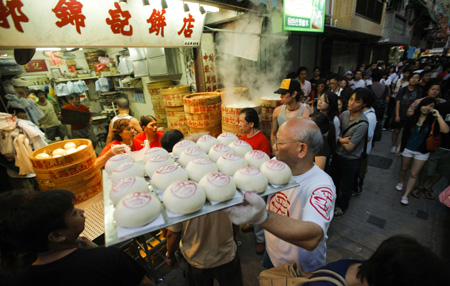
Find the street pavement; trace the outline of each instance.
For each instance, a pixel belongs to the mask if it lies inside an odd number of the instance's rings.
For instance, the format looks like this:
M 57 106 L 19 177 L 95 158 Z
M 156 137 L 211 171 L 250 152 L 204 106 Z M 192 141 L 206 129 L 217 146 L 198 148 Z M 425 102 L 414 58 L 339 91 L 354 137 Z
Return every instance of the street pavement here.
M 429 200 L 423 197 L 419 199 L 410 196 L 410 203 L 407 207 L 400 204 L 401 192 L 396 191 L 395 187 L 398 182 L 398 174 L 402 158 L 389 153 L 391 145 L 391 131 L 383 131 L 382 141 L 376 143 L 370 155 L 368 171 L 361 196 L 352 196 L 349 208 L 343 216 L 332 221 L 328 233 L 328 240 L 327 263 L 345 258 L 360 259 L 367 259 L 376 249 L 381 242 L 393 235 L 400 234 L 405 234 L 413 237 L 442 257 L 448 266 L 450 266 L 450 209 L 441 204 L 438 199 L 438 194 L 448 186 L 447 179 L 442 179 L 434 186 L 435 200 Z M 243 244 L 238 250 L 241 261 L 243 277 L 245 286 L 259 285 L 258 278 L 259 273 L 263 270 L 262 261 L 263 256 L 255 254 L 255 237 L 252 232 L 246 233 L 240 233 Z M 183 276 L 182 265 L 181 267 L 170 271 L 159 285 L 187 285 L 186 281 Z

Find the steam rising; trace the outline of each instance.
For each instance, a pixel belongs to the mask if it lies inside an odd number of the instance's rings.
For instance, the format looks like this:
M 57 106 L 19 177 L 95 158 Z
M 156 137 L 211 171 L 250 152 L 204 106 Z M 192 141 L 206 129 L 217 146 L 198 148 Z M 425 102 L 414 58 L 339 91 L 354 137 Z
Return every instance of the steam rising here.
M 215 42 L 218 52 L 216 60 L 219 77 L 225 89 L 225 95 L 223 98 L 223 106 L 248 107 L 260 105 L 260 98 L 279 99 L 279 95 L 273 93 L 278 89 L 281 81 L 291 69 L 291 62 L 286 58 L 290 49 L 287 44 L 288 38 L 286 34 L 269 34 L 271 31 L 261 32 L 267 36 L 261 36 L 259 41 L 257 34 L 260 34 L 262 18 L 252 13 L 247 13 L 233 24 L 235 31 L 242 31 L 242 33 L 228 32 L 219 32 L 216 36 Z M 234 94 L 235 87 L 246 87 L 249 91 L 249 98 L 239 94 Z M 257 61 L 248 60 L 252 57 L 259 60 Z M 258 54 L 258 47 L 264 50 Z M 230 29 L 225 26 L 224 29 Z

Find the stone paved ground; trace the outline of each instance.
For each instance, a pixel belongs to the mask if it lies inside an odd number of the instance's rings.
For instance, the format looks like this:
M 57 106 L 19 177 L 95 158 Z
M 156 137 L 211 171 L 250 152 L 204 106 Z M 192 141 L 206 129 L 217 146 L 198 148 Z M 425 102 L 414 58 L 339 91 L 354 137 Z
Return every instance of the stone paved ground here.
M 433 200 L 410 198 L 410 205 L 404 207 L 399 203 L 402 193 L 395 191 L 401 159 L 389 153 L 391 132 L 384 130 L 382 141 L 377 143 L 371 154 L 393 160 L 391 166 L 387 169 L 370 167 L 366 178 L 362 195 L 357 197 L 352 197 L 350 208 L 343 217 L 333 220 L 328 233 L 329 237 L 328 242 L 327 261 L 329 262 L 344 258 L 367 259 L 383 240 L 395 234 L 406 234 L 414 237 L 420 242 L 429 247 L 438 254 L 450 265 L 450 253 L 449 249 L 450 235 L 450 209 L 439 203 L 438 199 Z M 259 285 L 257 278 L 259 274 L 263 269 L 261 265 L 263 255 L 256 255 L 254 251 L 255 242 L 253 233 L 240 233 L 244 245 L 239 249 L 245 286 Z M 180 268 L 166 273 L 166 279 L 159 285 L 187 285 Z M 447 186 L 447 181 L 443 179 L 434 187 L 436 195 Z

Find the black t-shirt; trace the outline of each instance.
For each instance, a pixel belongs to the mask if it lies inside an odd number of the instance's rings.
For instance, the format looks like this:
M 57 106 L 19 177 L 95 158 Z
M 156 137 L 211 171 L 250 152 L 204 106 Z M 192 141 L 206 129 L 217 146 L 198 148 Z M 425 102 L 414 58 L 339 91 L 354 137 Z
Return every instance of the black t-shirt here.
M 437 104 L 437 109 L 442 117 L 450 127 L 450 102 L 445 102 L 438 105 Z M 450 150 L 450 133 L 442 134 L 441 132 L 441 142 L 440 147 Z M 435 128 L 437 127 L 436 125 Z
M 62 285 L 67 286 L 78 286 L 119 285 L 129 286 L 134 285 L 138 285 L 142 280 L 145 274 L 145 270 L 139 264 L 126 254 L 120 250 L 112 247 L 108 248 L 99 247 L 92 249 L 78 249 L 66 256 L 54 262 L 43 265 L 33 266 L 23 275 L 21 281 L 16 285 L 33 285 L 58 286 Z

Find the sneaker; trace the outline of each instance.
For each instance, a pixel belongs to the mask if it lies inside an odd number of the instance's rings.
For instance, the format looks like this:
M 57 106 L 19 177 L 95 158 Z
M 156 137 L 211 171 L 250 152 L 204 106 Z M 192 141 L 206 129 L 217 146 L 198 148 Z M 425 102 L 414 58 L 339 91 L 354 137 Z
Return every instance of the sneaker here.
M 265 251 L 265 243 L 263 242 L 261 243 L 257 243 L 255 249 L 256 253 L 259 254 L 263 254 Z
M 395 188 L 397 191 L 402 191 L 404 186 L 402 185 L 404 184 L 398 183 Z
M 237 240 L 235 240 L 235 242 L 237 246 L 237 247 L 241 247 L 243 244 L 243 242 L 239 239 Z
M 353 191 L 352 194 L 352 196 L 360 196 L 362 192 L 360 191 Z
M 395 131 L 393 130 L 395 129 L 390 129 L 391 132 Z
M 387 128 L 382 128 L 382 131 L 387 131 Z
M 344 211 L 339 207 L 336 207 L 334 211 L 334 218 L 337 218 L 335 219 L 342 217 L 344 215 Z
M 400 203 L 403 205 L 408 205 L 409 203 L 408 198 L 404 196 L 402 196 Z
M 397 147 L 393 146 L 390 151 L 390 153 L 395 154 L 396 152 L 396 148 Z

